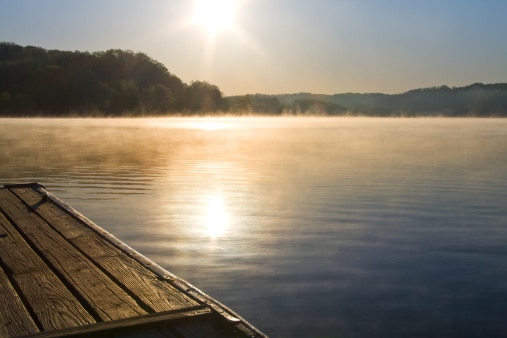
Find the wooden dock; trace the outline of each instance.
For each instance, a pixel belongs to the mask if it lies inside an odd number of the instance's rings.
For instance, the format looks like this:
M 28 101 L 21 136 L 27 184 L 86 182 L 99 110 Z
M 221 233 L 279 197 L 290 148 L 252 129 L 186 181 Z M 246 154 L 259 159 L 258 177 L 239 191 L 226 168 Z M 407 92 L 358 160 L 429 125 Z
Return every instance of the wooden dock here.
M 2 297 L 0 307 L 0 337 L 180 337 L 267 337 L 230 309 L 183 280 L 177 277 L 140 254 L 51 194 L 42 185 L 34 184 L 0 186 L 0 293 Z

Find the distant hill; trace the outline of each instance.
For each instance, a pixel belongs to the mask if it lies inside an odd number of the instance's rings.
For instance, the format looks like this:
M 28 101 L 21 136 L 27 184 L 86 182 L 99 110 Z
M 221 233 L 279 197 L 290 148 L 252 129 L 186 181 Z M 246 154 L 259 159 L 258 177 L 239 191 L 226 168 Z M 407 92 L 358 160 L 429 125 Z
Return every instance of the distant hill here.
M 370 93 L 365 94 L 353 93 L 336 94 L 332 95 L 304 93 L 272 95 L 251 95 L 226 97 L 226 102 L 234 102 L 232 106 L 238 111 L 250 111 L 256 113 L 258 108 L 264 107 L 268 101 L 270 105 L 279 114 L 302 115 L 318 115 L 335 116 L 339 115 L 356 116 L 448 116 L 452 117 L 465 116 L 490 117 L 507 117 L 507 83 L 486 84 L 476 83 L 468 86 L 451 88 L 446 86 L 416 89 L 400 94 L 392 94 Z M 258 105 L 261 100 L 264 105 Z
M 225 98 L 234 111 L 261 112 L 273 111 L 277 114 L 335 116 L 339 115 L 354 116 L 437 116 L 460 117 L 468 116 L 483 117 L 507 117 L 507 83 L 488 84 L 476 83 L 468 86 L 451 88 L 447 86 L 443 86 L 417 89 L 398 94 L 366 93 L 347 93 L 330 95 L 306 93 L 271 95 L 260 95 L 262 94 L 229 97 Z
M 276 97 L 283 105 L 290 107 L 301 100 L 308 100 L 329 102 L 345 108 L 347 115 L 392 116 L 507 116 L 507 83 L 489 84 L 476 83 L 468 86 L 451 88 L 446 86 L 417 89 L 399 94 L 382 94 L 378 93 L 368 94 L 351 93 L 328 95 L 303 93 L 278 95 Z

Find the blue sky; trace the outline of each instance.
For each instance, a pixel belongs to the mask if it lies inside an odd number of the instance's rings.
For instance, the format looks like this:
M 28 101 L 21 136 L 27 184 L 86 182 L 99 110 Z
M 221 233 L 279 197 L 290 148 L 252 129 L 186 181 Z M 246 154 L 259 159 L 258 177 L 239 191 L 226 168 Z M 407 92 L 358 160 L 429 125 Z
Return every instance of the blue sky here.
M 239 0 L 233 27 L 218 31 L 213 38 L 199 22 L 189 22 L 195 10 L 194 1 L 187 0 L 0 0 L 0 40 L 52 49 L 89 51 L 91 52 L 117 48 L 143 52 L 166 65 L 169 71 L 188 83 L 194 80 L 204 80 L 217 85 L 227 95 L 251 93 L 264 93 L 269 94 L 303 92 L 323 93 L 364 92 L 399 93 L 415 88 L 441 85 L 460 86 L 478 82 L 490 83 L 507 82 L 507 19 L 507 1 L 501 0 L 412 0 Z

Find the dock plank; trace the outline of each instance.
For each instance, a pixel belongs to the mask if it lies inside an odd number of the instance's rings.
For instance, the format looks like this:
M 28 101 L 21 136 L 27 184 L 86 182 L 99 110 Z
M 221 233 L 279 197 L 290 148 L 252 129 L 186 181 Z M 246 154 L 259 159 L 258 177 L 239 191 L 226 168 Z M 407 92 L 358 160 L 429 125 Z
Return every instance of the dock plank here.
M 67 287 L 73 290 L 87 303 L 89 309 L 102 320 L 106 321 L 131 317 L 142 315 L 147 313 L 141 306 L 91 262 L 42 219 L 29 208 L 21 204 L 18 198 L 13 193 L 6 189 L 1 189 L 0 194 L 3 211 L 16 225 L 23 232 L 30 243 L 51 265 L 66 282 Z
M 10 274 L 17 284 L 18 288 L 29 303 L 36 317 L 27 321 L 37 320 L 44 330 L 54 330 L 93 323 L 94 319 L 84 308 L 46 264 L 31 248 L 7 219 L 0 212 L 0 231 L 5 235 L 0 240 L 0 248 L 2 265 L 8 269 Z
M 143 302 L 156 312 L 160 312 L 196 306 L 197 302 L 157 276 L 104 238 L 99 234 L 86 226 L 50 200 L 41 203 L 42 195 L 33 189 L 19 187 L 10 189 L 28 205 L 36 206 L 36 211 L 71 243 L 91 260 L 98 264 L 103 271 L 108 274 L 135 295 Z
M 0 337 L 9 336 L 18 336 L 32 334 L 40 331 L 12 285 L 9 280 L 3 269 L 0 267 L 0 293 L 2 296 L 3 305 L 0 309 Z

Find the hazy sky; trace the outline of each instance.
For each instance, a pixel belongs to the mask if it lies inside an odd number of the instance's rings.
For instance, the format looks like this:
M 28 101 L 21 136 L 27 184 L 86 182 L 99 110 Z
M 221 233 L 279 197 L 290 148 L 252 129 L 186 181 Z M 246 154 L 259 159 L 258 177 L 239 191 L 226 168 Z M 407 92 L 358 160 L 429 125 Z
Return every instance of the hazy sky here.
M 490 83 L 507 82 L 507 0 L 238 0 L 233 21 L 212 34 L 201 23 L 205 18 L 195 19 L 196 0 L 0 0 L 0 40 L 51 49 L 88 51 L 92 52 L 116 48 L 143 52 L 166 65 L 169 71 L 188 83 L 194 80 L 204 80 L 217 85 L 225 95 L 256 93 L 274 94 L 279 93 L 310 92 L 317 93 L 374 92 L 397 93 L 416 88 L 440 85 L 460 86 L 478 82 Z

